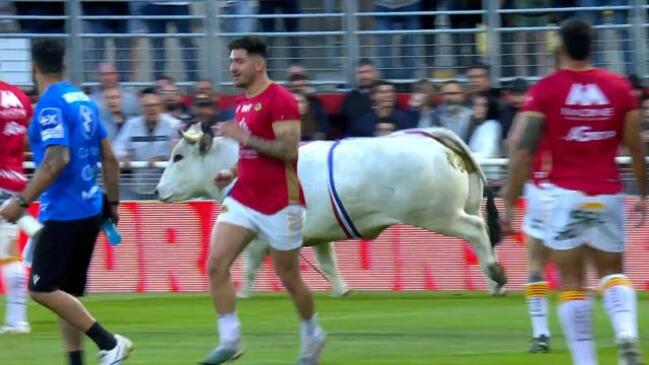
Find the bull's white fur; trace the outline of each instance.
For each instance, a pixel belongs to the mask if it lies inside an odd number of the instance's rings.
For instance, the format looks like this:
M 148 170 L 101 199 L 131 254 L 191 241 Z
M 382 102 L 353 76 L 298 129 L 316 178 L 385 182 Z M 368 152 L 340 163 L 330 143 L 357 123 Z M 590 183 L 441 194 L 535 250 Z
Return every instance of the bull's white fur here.
M 393 224 L 405 223 L 470 241 L 478 255 L 482 270 L 487 273 L 496 260 L 490 244 L 485 223 L 480 214 L 480 204 L 486 179 L 478 164 L 473 161 L 466 145 L 452 133 L 443 129 L 428 130 L 470 158 L 477 171 L 470 173 L 449 164 L 449 149 L 436 140 L 419 135 L 396 133 L 388 137 L 351 139 L 342 141 L 335 151 L 333 166 L 337 191 L 357 229 L 366 237 L 373 238 Z M 317 256 L 324 261 L 323 271 L 330 276 L 335 287 L 344 284 L 337 274 L 333 254 L 328 242 L 347 239 L 334 217 L 329 198 L 327 156 L 333 142 L 321 141 L 303 145 L 299 151 L 298 175 L 304 189 L 307 205 L 307 216 L 304 229 L 305 246 L 324 247 Z M 182 154 L 185 158 L 179 162 L 170 164 L 162 175 L 158 188 L 159 198 L 164 201 L 177 201 L 208 195 L 221 202 L 224 197 L 223 192 L 214 187 L 213 178 L 218 171 L 233 166 L 238 159 L 238 145 L 230 140 L 215 136 L 210 152 L 200 155 L 198 148 L 182 139 L 172 152 L 172 156 Z M 248 280 L 252 279 L 266 250 L 258 246 L 250 250 L 257 253 L 254 257 L 250 255 L 246 264 Z

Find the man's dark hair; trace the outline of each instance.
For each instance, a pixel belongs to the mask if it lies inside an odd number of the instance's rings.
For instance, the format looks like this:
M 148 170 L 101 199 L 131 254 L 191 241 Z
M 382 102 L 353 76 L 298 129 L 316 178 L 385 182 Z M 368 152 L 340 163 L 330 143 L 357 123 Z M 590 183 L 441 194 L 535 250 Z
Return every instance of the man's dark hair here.
M 372 88 L 373 92 L 376 92 L 380 86 L 392 86 L 395 90 L 396 92 L 396 88 L 395 84 L 389 81 L 385 80 L 378 80 L 374 82 Z
M 65 48 L 62 42 L 52 39 L 45 39 L 34 42 L 31 51 L 32 61 L 41 73 L 46 74 L 62 74 L 64 69 Z
M 255 55 L 260 56 L 266 59 L 267 55 L 268 48 L 265 42 L 262 38 L 254 36 L 245 36 L 240 38 L 236 39 L 229 44 L 228 48 L 230 51 L 238 49 L 242 49 L 246 50 L 249 55 Z
M 443 87 L 447 85 L 458 85 L 462 86 L 462 84 L 459 80 L 455 79 L 449 79 L 447 80 L 446 80 L 441 83 L 441 87 Z
M 485 70 L 489 75 L 491 71 L 491 67 L 488 65 L 484 63 L 476 63 L 466 69 L 468 73 L 468 71 L 475 69 Z
M 289 77 L 288 82 L 301 81 L 308 81 L 309 79 L 307 75 L 303 74 L 291 74 Z
M 146 95 L 157 95 L 159 94 L 157 88 L 155 87 L 148 87 L 140 91 L 139 95 L 142 97 Z
M 371 59 L 367 58 L 362 58 L 358 61 L 357 66 L 357 67 L 370 66 L 375 67 L 375 65 L 373 61 Z
M 566 53 L 571 59 L 580 61 L 588 58 L 592 52 L 594 37 L 594 32 L 592 27 L 587 21 L 576 18 L 565 20 L 565 22 L 560 26 L 559 34 Z

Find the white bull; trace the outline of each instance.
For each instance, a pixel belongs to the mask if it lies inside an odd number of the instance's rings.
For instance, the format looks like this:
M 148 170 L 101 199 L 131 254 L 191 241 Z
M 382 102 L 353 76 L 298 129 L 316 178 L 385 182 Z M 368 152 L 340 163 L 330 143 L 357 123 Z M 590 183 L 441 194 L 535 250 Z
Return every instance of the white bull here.
M 330 242 L 348 239 L 355 232 L 365 238 L 374 238 L 391 225 L 405 223 L 450 236 L 461 238 L 470 242 L 478 256 L 482 270 L 492 281 L 492 292 L 500 293 L 507 280 L 495 256 L 487 226 L 481 215 L 480 208 L 486 179 L 480 167 L 472 157 L 467 146 L 455 134 L 443 129 L 430 129 L 399 132 L 386 137 L 341 140 L 330 157 L 330 151 L 335 142 L 327 141 L 313 142 L 299 147 L 298 175 L 304 190 L 307 206 L 307 216 L 304 228 L 304 246 L 313 246 L 324 273 L 331 280 L 334 296 L 346 293 L 347 287 L 338 274 L 334 253 Z M 165 202 L 181 201 L 196 197 L 211 196 L 221 203 L 226 195 L 212 183 L 218 171 L 235 165 L 238 159 L 238 144 L 227 138 L 203 135 L 192 126 L 173 149 L 170 163 L 163 174 L 157 188 L 159 199 Z M 253 242 L 246 258 L 244 295 L 252 286 L 252 282 L 267 249 L 266 243 Z M 489 228 L 498 229 L 497 214 L 492 194 L 488 194 Z M 491 240 L 498 240 L 498 234 L 494 229 Z

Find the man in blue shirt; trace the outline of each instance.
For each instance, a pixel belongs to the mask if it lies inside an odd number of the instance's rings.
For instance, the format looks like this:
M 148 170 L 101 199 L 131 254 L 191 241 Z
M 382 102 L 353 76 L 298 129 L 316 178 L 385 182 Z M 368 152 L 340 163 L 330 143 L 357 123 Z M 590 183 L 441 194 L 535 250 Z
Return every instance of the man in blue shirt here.
M 88 268 L 103 217 L 108 215 L 117 223 L 118 187 L 119 166 L 98 116 L 97 106 L 79 89 L 62 79 L 64 47 L 56 40 L 41 40 L 32 45 L 32 66 L 40 97 L 28 133 L 37 168 L 30 183 L 21 194 L 15 196 L 0 211 L 0 216 L 10 222 L 14 222 L 22 216 L 26 207 L 40 196 L 40 220 L 44 226 L 34 251 L 29 288 L 32 299 L 58 314 L 70 365 L 83 365 L 83 332 L 96 343 L 100 350 L 100 364 L 105 365 L 120 365 L 133 349 L 132 343 L 124 337 L 110 333 L 99 324 L 76 298 L 84 295 Z M 96 181 L 100 161 L 106 192 L 104 196 Z M 108 205 L 104 208 L 104 199 Z

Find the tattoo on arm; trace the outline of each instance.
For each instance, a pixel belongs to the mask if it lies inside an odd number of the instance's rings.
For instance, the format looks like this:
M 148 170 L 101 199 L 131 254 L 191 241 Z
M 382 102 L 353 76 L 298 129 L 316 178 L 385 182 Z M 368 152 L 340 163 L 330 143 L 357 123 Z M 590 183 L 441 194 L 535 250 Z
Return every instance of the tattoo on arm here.
M 527 150 L 531 152 L 535 152 L 543 135 L 543 131 L 545 123 L 545 118 L 543 115 L 535 113 L 523 113 L 521 122 L 523 129 L 517 146 L 517 150 Z
M 300 124 L 296 122 L 287 122 L 289 121 L 276 124 L 278 128 L 274 128 L 276 139 L 272 140 L 265 139 L 250 135 L 245 141 L 244 145 L 253 148 L 263 154 L 275 158 L 286 161 L 293 161 L 297 156 L 297 151 L 300 138 Z
M 55 181 L 70 161 L 69 149 L 67 147 L 59 145 L 53 145 L 46 149 L 43 161 L 37 170 L 36 170 L 31 182 L 22 194 L 25 199 L 29 202 L 36 200 L 41 193 Z

